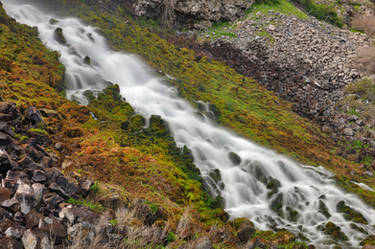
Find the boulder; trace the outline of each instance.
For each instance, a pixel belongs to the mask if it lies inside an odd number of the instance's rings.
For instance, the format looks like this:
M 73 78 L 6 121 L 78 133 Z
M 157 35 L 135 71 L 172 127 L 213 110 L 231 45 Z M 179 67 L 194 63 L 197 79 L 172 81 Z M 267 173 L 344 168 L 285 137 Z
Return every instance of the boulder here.
M 85 223 L 92 224 L 96 224 L 99 219 L 99 215 L 98 214 L 93 212 L 87 208 L 85 207 L 78 207 L 70 205 L 65 205 L 61 210 L 59 213 L 59 218 L 62 219 L 66 219 L 71 224 L 80 223 L 84 222 Z
M 24 248 L 27 249 L 53 249 L 52 244 L 49 239 L 48 233 L 43 232 L 38 229 L 29 229 L 24 232 L 24 233 L 22 237 L 22 243 Z
M 49 234 L 53 237 L 55 238 L 58 237 L 63 238 L 67 236 L 67 232 L 63 224 L 58 220 L 54 217 L 45 217 L 44 219 L 40 219 L 39 222 L 38 227 L 40 230 Z
M 35 124 L 43 123 L 43 119 L 41 114 L 40 113 L 37 109 L 37 108 L 31 106 L 27 108 L 25 118 L 26 121 L 31 122 L 32 125 L 37 125 Z
M 31 210 L 26 216 L 25 222 L 26 228 L 33 228 L 38 226 L 40 222 L 40 220 L 43 220 L 44 218 L 44 216 L 40 213 L 35 210 Z
M 12 167 L 11 161 L 7 152 L 1 148 L 0 149 L 0 174 L 2 174 L 4 176 Z
M 0 187 L 0 202 L 2 202 L 11 198 L 13 193 L 12 192 L 12 191 L 6 188 Z
M 166 218 L 166 214 L 164 212 L 161 208 L 154 204 L 143 199 L 139 199 L 137 200 L 136 200 L 134 209 L 135 211 L 135 216 L 144 222 L 145 225 L 151 225 L 157 220 Z

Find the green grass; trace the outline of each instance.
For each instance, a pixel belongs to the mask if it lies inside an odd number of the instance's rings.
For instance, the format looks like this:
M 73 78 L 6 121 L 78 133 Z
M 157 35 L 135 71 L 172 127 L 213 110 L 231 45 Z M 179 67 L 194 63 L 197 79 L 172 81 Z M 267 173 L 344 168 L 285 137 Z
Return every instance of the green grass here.
M 301 5 L 308 14 L 313 16 L 315 17 L 319 20 L 324 21 L 336 26 L 340 27 L 344 26 L 342 20 L 338 15 L 336 11 L 333 6 L 334 5 L 326 4 L 321 4 L 317 3 L 313 0 L 294 0 L 297 4 Z
M 72 198 L 69 198 L 66 202 L 74 205 L 83 206 L 87 207 L 94 211 L 101 212 L 105 209 L 101 204 L 92 202 L 84 199 L 80 200 Z
M 211 35 L 209 36 L 213 38 L 218 38 L 224 36 L 231 38 L 236 38 L 237 36 L 238 35 L 234 32 L 235 26 L 233 25 L 229 22 L 217 22 L 212 25 L 205 34 Z
M 292 3 L 290 1 L 284 0 L 277 0 L 279 1 L 265 2 L 257 2 L 253 4 L 251 8 L 246 11 L 246 14 L 255 14 L 259 12 L 263 14 L 267 15 L 269 11 L 273 11 L 281 13 L 287 15 L 293 15 L 297 17 L 305 20 L 309 19 L 308 15 L 299 9 Z

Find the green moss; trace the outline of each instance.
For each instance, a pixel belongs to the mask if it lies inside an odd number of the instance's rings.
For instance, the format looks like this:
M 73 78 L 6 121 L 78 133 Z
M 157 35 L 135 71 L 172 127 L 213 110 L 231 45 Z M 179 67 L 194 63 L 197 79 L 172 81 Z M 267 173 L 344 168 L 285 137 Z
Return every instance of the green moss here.
M 87 207 L 94 211 L 99 212 L 105 211 L 104 210 L 105 208 L 99 203 L 95 203 L 84 199 L 78 200 L 80 199 L 69 198 L 66 202 L 74 205 L 83 206 Z
M 167 242 L 170 243 L 175 241 L 176 239 L 176 235 L 172 232 L 168 232 L 167 237 Z
M 29 132 L 33 132 L 41 134 L 48 136 L 48 132 L 46 130 L 37 128 L 31 128 L 30 127 Z
M 96 194 L 97 193 L 99 192 L 100 188 L 100 187 L 98 183 L 94 183 L 90 188 L 90 192 L 91 191 Z
M 336 206 L 337 212 L 343 213 L 345 219 L 350 220 L 355 222 L 364 224 L 368 224 L 368 222 L 361 213 L 360 213 L 354 209 L 346 205 L 344 201 L 340 201 Z
M 339 27 L 343 27 L 343 24 L 341 17 L 340 19 L 336 11 L 332 5 L 317 3 L 313 0 L 292 0 L 295 2 L 300 5 L 304 8 L 306 12 L 320 20 L 330 23 Z
M 347 241 L 348 239 L 348 237 L 342 232 L 340 227 L 336 225 L 332 222 L 327 222 L 323 228 L 323 226 L 319 228 L 326 234 L 332 236 L 332 238 L 343 241 Z
M 257 1 L 251 6 L 252 7 L 245 12 L 248 14 L 255 14 L 258 12 L 262 13 L 267 15 L 269 11 L 273 11 L 288 15 L 293 15 L 299 18 L 304 19 L 309 19 L 308 15 L 306 14 L 295 6 L 294 4 L 287 0 L 274 0 L 270 1 Z

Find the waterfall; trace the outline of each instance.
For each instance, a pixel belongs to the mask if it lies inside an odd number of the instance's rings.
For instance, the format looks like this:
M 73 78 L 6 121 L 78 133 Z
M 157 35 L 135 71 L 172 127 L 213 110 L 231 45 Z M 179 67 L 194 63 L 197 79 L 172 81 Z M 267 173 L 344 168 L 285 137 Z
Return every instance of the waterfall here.
M 221 194 L 225 201 L 225 210 L 233 217 L 249 217 L 259 229 L 280 229 L 285 228 L 297 234 L 301 233 L 318 248 L 333 248 L 333 239 L 322 231 L 322 227 L 330 220 L 339 227 L 350 240 L 338 243 L 344 248 L 358 248 L 360 241 L 367 236 L 363 231 L 374 235 L 375 211 L 353 194 L 345 192 L 336 186 L 331 178 L 332 175 L 321 167 L 314 167 L 303 165 L 243 138 L 228 130 L 215 124 L 208 115 L 197 115 L 198 111 L 178 95 L 176 89 L 162 82 L 142 60 L 135 55 L 112 51 L 107 44 L 105 38 L 100 35 L 94 27 L 84 24 L 76 18 L 62 18 L 42 11 L 31 4 L 20 3 L 13 0 L 4 0 L 4 6 L 8 14 L 20 22 L 38 28 L 41 39 L 49 48 L 61 52 L 61 61 L 66 67 L 67 98 L 76 100 L 83 104 L 87 104 L 85 93 L 89 91 L 97 93 L 108 85 L 108 81 L 118 84 L 122 95 L 134 108 L 137 112 L 147 118 L 153 115 L 159 115 L 168 123 L 176 143 L 181 147 L 186 146 L 192 150 L 195 164 L 200 170 L 213 195 Z M 362 214 L 368 224 L 361 224 L 346 220 L 341 210 L 348 206 Z M 56 28 L 62 28 L 66 42 L 56 39 Z M 208 107 L 207 103 L 200 102 L 204 109 Z

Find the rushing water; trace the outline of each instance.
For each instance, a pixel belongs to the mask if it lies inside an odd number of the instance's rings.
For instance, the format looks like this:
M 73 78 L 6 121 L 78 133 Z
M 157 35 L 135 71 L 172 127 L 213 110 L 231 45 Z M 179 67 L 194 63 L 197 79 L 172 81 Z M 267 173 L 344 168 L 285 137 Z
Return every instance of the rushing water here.
M 249 217 L 259 229 L 267 229 L 286 228 L 296 233 L 301 233 L 318 247 L 323 248 L 333 247 L 331 238 L 319 230 L 318 226 L 331 221 L 338 225 L 349 238 L 348 242 L 338 242 L 345 248 L 358 248 L 360 242 L 366 235 L 351 228 L 350 224 L 336 208 L 338 202 L 343 201 L 364 215 L 369 225 L 356 224 L 370 234 L 374 234 L 375 211 L 366 205 L 353 194 L 346 193 L 334 185 L 328 172 L 323 169 L 302 165 L 272 151 L 260 146 L 216 125 L 209 119 L 208 115 L 197 115 L 197 111 L 186 101 L 178 96 L 175 89 L 165 84 L 136 56 L 112 51 L 102 36 L 97 33 L 95 28 L 84 24 L 75 18 L 60 18 L 43 12 L 31 5 L 18 3 L 14 0 L 5 0 L 4 6 L 8 13 L 22 23 L 38 27 L 41 39 L 48 47 L 61 52 L 61 62 L 66 66 L 67 97 L 88 104 L 84 94 L 88 89 L 96 93 L 108 85 L 108 81 L 119 84 L 122 96 L 143 116 L 148 117 L 153 114 L 159 115 L 168 122 L 178 146 L 186 146 L 192 150 L 195 163 L 202 173 L 213 194 L 220 193 L 225 200 L 225 210 L 233 217 Z M 57 27 L 62 28 L 67 42 L 64 46 L 56 41 L 54 32 Z M 282 203 L 283 218 L 277 214 L 277 210 L 269 207 Z M 320 212 L 324 203 L 330 214 L 329 219 Z M 298 211 L 298 216 L 293 217 L 288 210 Z M 86 56 L 90 58 L 91 64 L 83 63 Z M 222 179 L 215 182 L 213 178 L 217 178 L 219 171 Z M 201 103 L 208 113 L 207 104 Z M 52 17 L 59 22 L 49 22 Z

